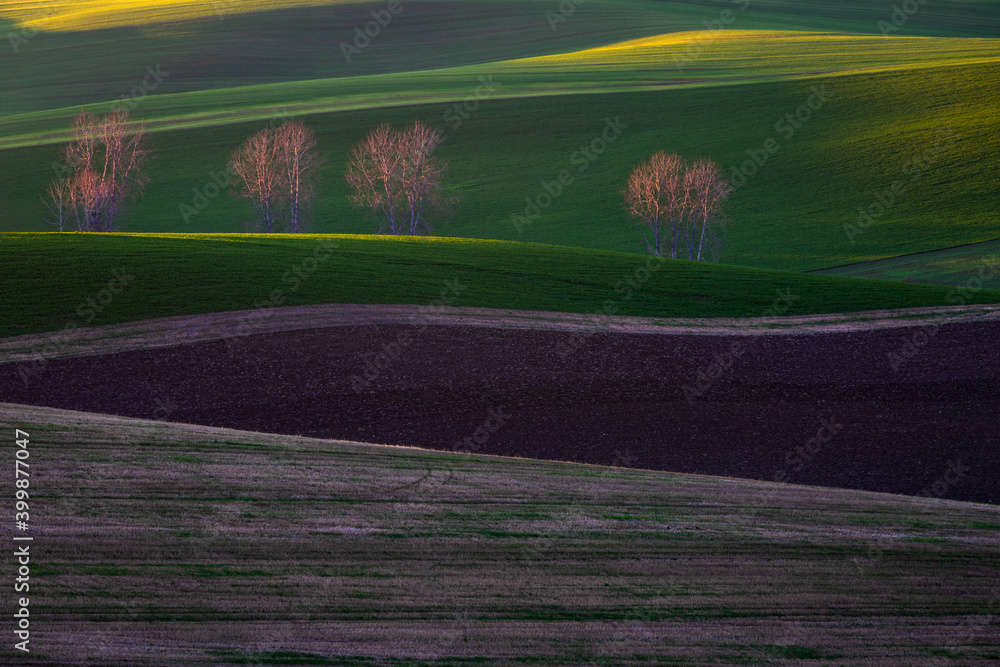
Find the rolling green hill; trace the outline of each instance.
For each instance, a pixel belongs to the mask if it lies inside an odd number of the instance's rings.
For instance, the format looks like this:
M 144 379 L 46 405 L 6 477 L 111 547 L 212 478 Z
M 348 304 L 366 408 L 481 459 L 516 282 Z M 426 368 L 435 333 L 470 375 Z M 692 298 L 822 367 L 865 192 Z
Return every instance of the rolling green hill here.
M 438 235 L 527 241 L 628 252 L 640 249 L 639 233 L 625 214 L 620 194 L 629 170 L 656 149 L 715 159 L 736 183 L 723 262 L 784 270 L 812 270 L 886 258 L 997 238 L 1000 228 L 992 203 L 1000 196 L 1000 178 L 989 168 L 998 153 L 1000 54 L 989 5 L 953 1 L 914 13 L 890 37 L 878 33 L 887 8 L 862 0 L 821 9 L 798 2 L 708 3 L 625 1 L 581 5 L 562 21 L 545 17 L 553 8 L 541 1 L 413 3 L 382 34 L 347 64 L 338 46 L 374 6 L 354 3 L 255 3 L 217 16 L 217 5 L 151 0 L 142 4 L 142 24 L 118 2 L 87 2 L 32 24 L 44 28 L 0 64 L 0 78 L 8 83 L 0 124 L 0 230 L 46 231 L 41 196 L 80 103 L 98 101 L 90 110 L 99 111 L 145 78 L 156 83 L 131 102 L 133 112 L 152 132 L 155 154 L 148 193 L 123 220 L 128 232 L 232 232 L 244 229 L 246 207 L 227 193 L 216 194 L 210 177 L 224 169 L 229 152 L 262 124 L 295 116 L 315 127 L 328 159 L 310 230 L 321 233 L 367 233 L 374 225 L 349 204 L 343 174 L 350 148 L 376 123 L 424 120 L 448 135 L 440 154 L 449 161 L 448 186 L 463 197 L 452 219 L 437 224 Z M 582 150 L 597 141 L 609 118 L 624 130 L 600 155 Z M 547 190 L 564 169 L 574 180 L 550 200 Z M 38 3 L 23 3 L 7 19 L 24 21 Z M 169 74 L 150 79 L 142 62 Z M 902 191 L 886 195 L 896 181 Z
M 324 6 L 289 8 L 257 13 L 224 13 L 221 20 L 214 15 L 212 2 L 199 5 L 211 14 L 202 20 L 65 32 L 39 32 L 18 47 L 18 53 L 0 58 L 0 78 L 6 89 L 17 93 L 0 101 L 0 116 L 117 99 L 142 83 L 146 65 L 157 65 L 170 74 L 149 93 L 155 95 L 303 80 L 356 77 L 374 74 L 431 69 L 569 51 L 673 30 L 698 28 L 706 10 L 690 9 L 677 13 L 661 11 L 656 3 L 643 1 L 583 4 L 572 20 L 554 31 L 544 17 L 549 5 L 538 0 L 506 0 L 502 2 L 454 0 L 446 2 L 403 2 L 403 8 L 362 52 L 345 54 L 340 43 L 354 44 L 356 29 L 373 20 L 371 12 L 386 11 L 385 3 L 328 3 Z M 222 11 L 229 5 L 219 1 Z
M 177 315 L 321 303 L 431 304 L 446 294 L 446 305 L 666 317 L 801 315 L 963 303 L 950 288 L 751 269 L 676 260 L 658 261 L 646 256 L 531 244 L 451 239 L 290 235 L 178 235 L 6 234 L 0 236 L 5 279 L 0 308 L 6 315 L 0 325 L 0 337 L 56 330 L 72 325 L 108 324 Z M 981 290 L 964 303 L 1000 303 L 1000 291 Z
M 485 99 L 461 117 L 451 103 L 312 115 L 304 118 L 319 133 L 321 150 L 329 157 L 312 217 L 314 233 L 367 233 L 374 225 L 349 204 L 343 174 L 350 148 L 380 121 L 400 125 L 420 118 L 448 135 L 440 153 L 450 164 L 445 183 L 463 196 L 452 219 L 438 224 L 439 235 L 519 240 L 632 252 L 640 250 L 640 234 L 625 213 L 620 193 L 631 168 L 659 148 L 689 157 L 706 156 L 718 161 L 731 177 L 733 167 L 755 171 L 735 193 L 728 208 L 731 221 L 723 262 L 769 268 L 806 271 L 997 238 L 1000 229 L 994 206 L 1000 194 L 1000 176 L 989 168 L 998 152 L 1000 65 L 984 64 L 846 75 L 838 77 L 676 90 L 518 99 Z M 151 185 L 124 226 L 127 232 L 236 232 L 247 217 L 244 205 L 224 193 L 202 202 L 206 190 L 212 194 L 210 174 L 224 170 L 228 154 L 263 121 L 153 135 L 156 158 L 150 166 Z M 52 145 L 0 151 L 0 206 L 4 212 L 3 230 L 45 231 L 41 194 L 50 180 L 59 147 Z M 575 180 L 530 223 L 519 228 L 513 222 L 565 168 Z M 858 225 L 858 208 L 871 208 L 895 180 L 907 179 L 906 187 L 884 214 L 858 233 L 848 234 L 844 225 Z M 619 118 L 628 128 L 593 161 L 581 160 L 579 151 L 599 136 L 608 118 Z M 808 102 L 815 86 L 825 86 L 831 97 L 796 128 L 786 120 Z M 778 142 L 778 152 L 765 156 L 764 145 L 770 138 Z M 181 206 L 205 205 L 196 215 L 183 216 Z M 916 168 L 912 160 L 927 151 L 933 159 Z M 942 142 L 937 132 L 949 128 L 956 139 Z M 759 168 L 748 162 L 753 155 L 768 162 Z
M 76 0 L 71 4 L 53 6 L 48 0 L 20 0 L 0 9 L 0 16 L 17 24 L 49 32 L 87 31 L 115 27 L 185 22 L 195 19 L 229 19 L 243 15 L 258 16 L 261 23 L 269 21 L 275 11 L 347 5 L 374 5 L 356 0 L 253 0 L 204 2 L 200 0 Z M 872 25 L 881 19 L 890 20 L 892 8 L 887 9 L 877 0 L 844 0 L 834 5 L 818 6 L 805 0 L 755 0 L 673 1 L 649 4 L 666 13 L 715 18 L 726 8 L 749 21 L 786 29 L 803 27 L 856 32 L 871 32 Z M 904 25 L 915 34 L 988 34 L 997 27 L 989 21 L 1000 16 L 1000 11 L 988 0 L 938 0 L 931 11 L 910 11 Z M 636 3 L 616 0 L 607 4 L 620 10 Z M 537 3 L 548 10 L 552 5 Z
M 357 109 L 369 109 L 426 103 L 476 101 L 480 98 L 510 98 L 722 85 L 865 72 L 1000 62 L 1000 40 L 990 39 L 860 36 L 791 32 L 724 30 L 717 34 L 710 31 L 677 32 L 561 54 L 491 62 L 481 64 L 374 75 L 363 75 L 214 89 L 190 93 L 169 93 L 169 74 L 154 68 L 144 78 L 151 83 L 150 96 L 135 97 L 129 104 L 152 132 L 224 125 L 278 114 L 312 114 Z M 3 117 L 0 148 L 36 145 L 69 140 L 72 117 L 80 110 L 74 106 Z M 110 103 L 89 105 L 91 112 L 107 112 Z
M 147 65 L 161 65 L 171 76 L 152 93 L 174 93 L 256 84 L 428 69 L 564 52 L 667 32 L 724 28 L 731 30 L 795 30 L 882 35 L 878 21 L 892 22 L 892 6 L 871 0 L 852 0 L 824 6 L 805 0 L 772 0 L 699 2 L 631 0 L 580 3 L 571 11 L 550 0 L 447 0 L 406 0 L 371 45 L 348 61 L 340 45 L 355 39 L 355 29 L 372 20 L 371 12 L 385 12 L 386 2 L 366 3 L 308 0 L 180 2 L 173 0 L 88 0 L 59 4 L 36 0 L 0 5 L 0 34 L 12 35 L 10 57 L 0 58 L 0 78 L 7 93 L 0 102 L 0 116 L 116 99 L 141 83 Z M 920 8 L 889 34 L 897 36 L 997 37 L 1000 8 L 990 2 L 936 0 L 932 8 Z

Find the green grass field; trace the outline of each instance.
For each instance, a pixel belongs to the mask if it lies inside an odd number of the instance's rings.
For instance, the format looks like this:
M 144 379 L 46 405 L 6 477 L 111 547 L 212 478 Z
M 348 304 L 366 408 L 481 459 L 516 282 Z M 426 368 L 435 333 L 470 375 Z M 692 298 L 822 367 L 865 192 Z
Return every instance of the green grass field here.
M 0 61 L 0 78 L 9 94 L 0 103 L 0 115 L 117 99 L 141 81 L 146 65 L 160 63 L 172 76 L 155 93 L 174 93 L 242 85 L 437 68 L 577 50 L 621 40 L 683 30 L 702 30 L 718 22 L 724 10 L 734 11 L 728 30 L 797 30 L 880 35 L 878 20 L 890 20 L 892 9 L 872 0 L 852 0 L 825 7 L 802 1 L 756 0 L 750 3 L 626 0 L 581 4 L 553 29 L 545 12 L 559 12 L 559 3 L 546 0 L 450 0 L 446 2 L 408 0 L 371 47 L 347 63 L 339 44 L 354 39 L 354 28 L 371 20 L 370 11 L 383 10 L 386 3 L 257 1 L 236 3 L 225 0 L 207 2 L 78 0 L 74 3 L 20 2 L 0 9 L 0 35 L 40 29 Z M 915 12 L 893 36 L 995 37 L 1000 10 L 990 2 L 938 0 L 932 9 Z
M 420 118 L 448 135 L 440 154 L 450 163 L 446 184 L 463 196 L 452 219 L 437 226 L 440 235 L 529 241 L 631 252 L 641 249 L 640 233 L 626 215 L 620 193 L 630 169 L 657 148 L 716 159 L 730 175 L 773 139 L 781 146 L 734 194 L 728 210 L 731 220 L 724 263 L 791 270 L 811 270 L 997 238 L 1000 226 L 992 203 L 1000 196 L 1000 175 L 986 168 L 998 151 L 998 64 L 982 64 L 695 89 L 482 101 L 456 128 L 453 104 L 442 104 L 312 115 L 304 118 L 320 134 L 321 150 L 329 157 L 313 216 L 312 232 L 368 233 L 374 226 L 364 215 L 349 206 L 343 174 L 350 148 L 373 126 L 384 121 L 400 125 Z M 244 205 L 224 193 L 213 198 L 201 212 L 184 220 L 180 206 L 192 206 L 210 184 L 210 173 L 224 169 L 229 152 L 264 121 L 153 135 L 156 158 L 150 166 L 151 185 L 126 222 L 126 232 L 236 232 L 247 217 Z M 0 151 L 0 198 L 6 231 L 41 231 L 47 229 L 40 195 L 52 177 L 57 145 Z M 871 207 L 879 193 L 900 178 L 908 179 L 907 189 L 887 212 L 852 242 L 844 226 L 857 223 L 859 207 Z M 520 234 L 512 220 L 564 169 L 572 170 L 575 181 Z M 607 118 L 619 117 L 628 129 L 592 162 L 572 162 L 575 153 L 599 136 Z M 782 120 L 809 100 L 813 86 L 825 84 L 832 97 L 797 129 Z M 922 168 L 903 173 L 910 161 L 935 147 L 943 127 L 959 137 Z
M 41 628 L 29 664 L 4 645 L 0 659 L 21 664 L 72 665 L 84 651 L 89 662 L 146 665 L 153 649 L 157 665 L 496 665 L 529 664 L 626 665 L 657 663 L 738 665 L 869 664 L 873 655 L 891 655 L 884 664 L 992 665 L 1000 656 L 997 629 L 988 622 L 1000 607 L 1000 509 L 988 505 L 711 477 L 343 443 L 0 404 L 4 433 L 20 427 L 30 435 L 31 482 L 43 490 L 44 533 L 31 549 L 31 614 Z
M 170 74 L 162 71 L 162 80 L 146 78 L 157 85 L 153 96 L 135 101 L 138 112 L 152 131 L 190 129 L 228 124 L 279 112 L 305 114 L 463 100 L 474 95 L 482 80 L 494 83 L 486 96 L 508 98 L 716 85 L 885 70 L 917 68 L 1000 61 L 998 40 L 959 38 L 912 38 L 730 30 L 717 35 L 706 31 L 678 32 L 561 54 L 499 61 L 481 64 L 374 75 L 357 75 L 237 87 L 190 93 L 169 93 Z M 35 145 L 69 140 L 68 129 L 77 106 L 3 117 L 4 136 L 0 148 Z M 109 104 L 90 105 L 94 113 L 106 112 Z
M 48 32 L 90 30 L 112 26 L 146 26 L 152 23 L 196 22 L 191 19 L 230 19 L 255 11 L 259 23 L 272 22 L 275 12 L 317 8 L 322 5 L 335 7 L 366 3 L 348 0 L 244 0 L 238 3 L 226 2 L 205 3 L 198 0 L 80 0 L 53 8 L 47 0 L 20 0 L 0 9 L 0 16 L 19 25 L 31 26 Z M 649 3 L 665 14 L 681 13 L 700 18 L 717 18 L 721 10 L 730 9 L 758 27 L 802 28 L 865 32 L 880 19 L 885 19 L 885 7 L 873 0 L 845 0 L 836 5 L 816 7 L 802 0 L 757 0 L 750 2 L 721 0 L 701 3 L 671 1 L 663 3 Z M 989 34 L 989 20 L 1000 13 L 989 0 L 938 0 L 932 12 L 913 12 L 905 28 L 915 34 L 949 35 Z M 607 4 L 620 12 L 638 3 L 618 0 Z
M 991 203 L 1000 195 L 1000 176 L 983 166 L 996 160 L 1000 49 L 990 21 L 1000 10 L 984 2 L 944 2 L 917 11 L 887 37 L 877 22 L 891 20 L 892 9 L 864 0 L 821 8 L 801 2 L 703 3 L 626 0 L 585 5 L 551 23 L 552 6 L 539 0 L 412 2 L 349 64 L 339 46 L 382 5 L 360 3 L 276 2 L 241 5 L 151 0 L 140 4 L 100 1 L 65 6 L 50 16 L 38 16 L 39 2 L 20 3 L 1 13 L 11 30 L 41 28 L 0 62 L 0 78 L 8 87 L 0 113 L 0 230 L 46 231 L 41 197 L 73 115 L 86 103 L 97 112 L 142 82 L 148 64 L 168 73 L 134 103 L 134 112 L 155 134 L 150 189 L 124 222 L 128 232 L 232 232 L 244 229 L 246 208 L 224 192 L 194 216 L 181 212 L 212 188 L 210 174 L 224 168 L 228 153 L 256 128 L 279 117 L 301 117 L 316 129 L 328 158 L 311 230 L 320 233 L 368 233 L 373 223 L 348 205 L 343 173 L 349 149 L 376 123 L 424 120 L 448 135 L 440 153 L 450 162 L 449 186 L 463 197 L 452 219 L 438 224 L 438 235 L 524 241 L 628 252 L 640 250 L 639 233 L 624 213 L 620 193 L 629 170 L 657 149 L 713 158 L 741 185 L 732 200 L 724 263 L 796 271 L 854 264 L 997 238 L 1000 226 Z M 518 229 L 513 222 L 563 169 L 573 170 L 575 179 L 531 225 Z M 906 180 L 906 189 L 862 235 L 850 232 L 862 209 L 871 209 L 894 180 Z M 580 149 L 595 140 L 609 116 L 628 125 L 620 138 L 595 160 L 580 160 Z M 815 85 L 830 93 L 822 109 L 803 109 Z M 945 150 L 935 150 L 941 131 L 953 133 Z M 777 140 L 776 154 L 761 153 L 767 140 Z M 796 111 L 810 116 L 807 122 L 787 121 Z M 913 166 L 929 150 L 935 159 Z
M 170 75 L 151 93 L 159 95 L 261 84 L 332 78 L 361 77 L 374 74 L 439 68 L 568 51 L 674 30 L 701 26 L 696 20 L 707 14 L 694 8 L 695 17 L 663 13 L 653 2 L 603 3 L 581 6 L 574 21 L 553 32 L 543 15 L 548 6 L 537 0 L 509 0 L 493 2 L 455 0 L 447 2 L 408 2 L 372 45 L 348 61 L 339 44 L 355 40 L 355 28 L 372 20 L 371 10 L 385 10 L 384 4 L 352 3 L 244 14 L 225 14 L 223 21 L 214 16 L 198 21 L 73 32 L 40 32 L 20 47 L 17 56 L 0 58 L 0 79 L 19 95 L 3 100 L 0 116 L 118 99 L 143 80 L 145 66 L 159 64 Z
M 236 235 L 198 236 L 73 234 L 3 234 L 5 289 L 0 297 L 0 311 L 7 313 L 0 327 L 0 337 L 56 330 L 69 324 L 109 324 L 176 315 L 322 303 L 431 304 L 444 293 L 457 296 L 447 305 L 667 317 L 758 317 L 778 306 L 789 308 L 776 314 L 799 315 L 956 304 L 954 290 L 942 287 L 820 276 L 670 260 L 658 267 L 654 259 L 637 255 L 519 243 L 423 238 Z M 978 291 L 967 303 L 1000 303 L 1000 291 Z M 782 304 L 778 291 L 794 297 Z M 128 280 L 113 278 L 123 272 Z

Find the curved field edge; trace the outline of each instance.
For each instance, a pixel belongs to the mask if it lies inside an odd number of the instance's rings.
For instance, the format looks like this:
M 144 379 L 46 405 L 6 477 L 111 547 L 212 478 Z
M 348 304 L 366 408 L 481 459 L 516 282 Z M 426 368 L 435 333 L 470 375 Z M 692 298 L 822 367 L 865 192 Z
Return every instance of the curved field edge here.
M 855 313 L 745 318 L 654 318 L 469 307 L 367 304 L 319 304 L 306 306 L 290 306 L 268 309 L 266 314 L 252 310 L 186 315 L 4 338 L 0 338 L 0 364 L 35 362 L 41 356 L 47 360 L 113 354 L 230 339 L 238 336 L 277 333 L 319 328 L 394 325 L 476 327 L 600 333 L 651 333 L 665 335 L 729 336 L 804 335 L 922 327 L 935 328 L 942 325 L 1000 319 L 1000 305 L 931 307 L 859 312 Z
M 486 99 L 507 99 L 703 87 L 983 64 L 1000 62 L 1000 39 L 865 36 L 735 30 L 718 37 L 708 31 L 670 33 L 575 52 L 438 69 L 275 83 L 150 96 L 142 98 L 138 113 L 151 133 L 210 127 L 275 117 Z M 117 101 L 5 116 L 0 149 L 51 144 L 70 140 L 71 119 L 83 108 L 98 114 L 108 111 Z
M 30 433 L 29 450 L 45 489 L 45 557 L 31 568 L 42 584 L 31 603 L 42 614 L 57 613 L 38 659 L 68 665 L 80 658 L 80 634 L 95 634 L 120 665 L 146 664 L 145 647 L 155 640 L 158 664 L 231 664 L 235 661 L 287 662 L 290 656 L 312 663 L 420 658 L 434 664 L 508 664 L 517 657 L 553 664 L 642 664 L 649 660 L 707 658 L 726 663 L 755 664 L 802 656 L 864 665 L 874 653 L 892 653 L 901 665 L 931 661 L 946 645 L 965 660 L 989 661 L 1000 647 L 994 628 L 981 622 L 1000 608 L 1000 508 L 981 504 L 705 476 L 433 451 L 283 436 L 0 403 L 0 425 Z M 247 589 L 256 591 L 252 608 L 244 604 Z M 319 634 L 301 633 L 303 619 Z M 195 630 L 211 623 L 210 637 Z
M 251 309 L 256 314 L 245 326 L 252 333 L 254 321 L 270 318 L 277 307 L 340 303 L 472 307 L 650 317 L 751 317 L 837 313 L 903 308 L 1000 303 L 1000 292 L 986 290 L 964 293 L 955 288 L 823 276 L 653 258 L 647 256 L 525 243 L 418 237 L 400 238 L 339 235 L 226 235 L 30 234 L 0 234 L 0 259 L 4 265 L 5 288 L 0 297 L 0 311 L 6 314 L 0 328 L 0 337 L 174 316 Z
M 993 240 L 883 259 L 818 270 L 812 272 L 821 275 L 832 275 L 852 277 L 974 287 L 986 284 L 997 278 L 1000 273 L 1000 239 Z

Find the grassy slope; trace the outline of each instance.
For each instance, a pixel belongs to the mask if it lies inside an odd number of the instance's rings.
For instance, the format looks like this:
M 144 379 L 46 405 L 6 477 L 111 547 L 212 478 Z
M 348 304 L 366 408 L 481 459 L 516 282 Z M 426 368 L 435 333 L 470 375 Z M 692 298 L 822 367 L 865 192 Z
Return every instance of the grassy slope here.
M 238 2 L 191 0 L 80 0 L 55 6 L 47 0 L 20 0 L 1 10 L 0 14 L 22 25 L 46 31 L 77 31 L 126 26 L 141 26 L 153 23 L 181 21 L 188 19 L 209 18 L 229 19 L 237 13 L 254 12 L 265 12 L 278 9 L 348 3 L 352 0 L 336 2 L 329 0 L 242 0 Z
M 499 2 L 457 0 L 441 2 L 409 2 L 367 49 L 347 60 L 339 44 L 355 40 L 355 28 L 372 20 L 371 10 L 384 10 L 384 4 L 345 4 L 226 16 L 224 20 L 209 19 L 171 24 L 64 33 L 40 33 L 19 47 L 18 55 L 0 59 L 0 77 L 8 91 L 17 92 L 0 100 L 0 116 L 118 99 L 142 81 L 146 65 L 158 65 L 170 75 L 151 93 L 166 94 L 268 83 L 366 75 L 444 67 L 568 51 L 651 34 L 699 26 L 705 10 L 668 13 L 646 0 L 586 5 L 567 23 L 554 32 L 543 16 L 548 6 L 538 0 L 507 0 Z
M 981 622 L 1000 607 L 1000 511 L 994 506 L 739 480 L 339 443 L 0 404 L 0 421 L 6 434 L 18 427 L 30 433 L 32 487 L 42 489 L 43 558 L 32 560 L 32 616 L 50 619 L 29 663 L 5 645 L 0 656 L 24 664 L 72 664 L 85 659 L 127 665 L 148 664 L 148 645 L 156 645 L 156 664 L 642 664 L 663 660 L 703 664 L 781 664 L 810 658 L 818 664 L 869 664 L 873 655 L 884 655 L 883 665 L 910 665 L 948 658 L 959 664 L 989 664 L 1000 656 L 995 627 Z
M 995 272 L 1000 271 L 1000 239 L 979 243 L 855 264 L 816 271 L 817 274 L 876 279 L 976 287 L 982 282 L 987 287 L 996 287 L 1000 282 L 1000 276 Z
M 0 77 L 8 94 L 0 102 L 0 116 L 116 99 L 141 82 L 146 65 L 160 64 L 171 75 L 154 93 L 175 93 L 251 84 L 426 69 L 570 51 L 625 39 L 681 30 L 700 30 L 719 20 L 722 10 L 735 11 L 728 30 L 769 29 L 878 34 L 877 21 L 891 17 L 891 9 L 871 0 L 856 0 L 823 7 L 810 2 L 755 0 L 742 11 L 737 3 L 654 2 L 649 0 L 617 0 L 582 4 L 563 22 L 551 25 L 545 13 L 559 8 L 548 0 L 446 0 L 406 0 L 402 10 L 367 49 L 346 62 L 339 45 L 354 38 L 354 28 L 371 20 L 370 11 L 384 9 L 384 3 L 327 3 L 323 6 L 285 8 L 289 4 L 316 5 L 312 2 L 233 3 L 213 0 L 188 7 L 205 14 L 202 20 L 170 21 L 179 2 L 77 3 L 61 7 L 59 14 L 31 25 L 81 29 L 77 32 L 41 32 L 18 44 L 13 56 L 0 59 Z M 996 37 L 1000 8 L 990 3 L 937 0 L 932 11 L 917 11 L 894 36 Z M 34 15 L 29 1 L 0 14 L 0 34 L 18 33 L 18 26 L 11 21 Z M 129 25 L 137 16 L 144 24 L 102 29 L 102 13 L 87 12 L 74 20 L 75 12 L 104 4 L 115 21 Z M 240 14 L 233 11 L 266 6 L 274 10 Z M 135 14 L 123 10 L 122 4 L 134 5 Z
M 109 324 L 157 317 L 265 307 L 270 299 L 281 298 L 273 305 L 300 305 L 314 303 L 392 303 L 431 304 L 436 298 L 456 294 L 448 284 L 460 286 L 452 305 L 589 313 L 603 312 L 606 300 L 614 300 L 613 314 L 649 316 L 762 316 L 775 305 L 779 290 L 789 290 L 794 297 L 786 314 L 835 313 L 887 308 L 956 304 L 949 288 L 758 270 L 673 260 L 666 263 L 637 289 L 626 292 L 625 277 L 644 279 L 651 257 L 539 245 L 427 238 L 243 236 L 128 236 L 72 234 L 23 235 L 7 233 L 0 242 L 5 288 L 0 298 L 0 312 L 7 313 L 0 325 L 0 337 L 55 330 L 68 324 Z M 119 295 L 100 294 L 120 269 L 133 277 Z M 1000 291 L 979 291 L 969 303 L 999 303 Z M 326 260 L 313 264 L 316 251 L 325 256 L 320 240 L 338 244 Z M 96 309 L 96 317 L 87 320 L 90 308 Z
M 352 0 L 242 0 L 238 2 L 223 0 L 208 2 L 201 0 L 80 0 L 54 7 L 50 0 L 20 0 L 0 9 L 0 17 L 44 31 L 68 31 L 91 30 L 113 26 L 141 26 L 153 23 L 182 21 L 186 19 L 230 19 L 248 11 L 266 15 L 274 10 L 328 5 L 361 4 Z M 716 19 L 722 9 L 731 9 L 742 20 L 782 27 L 803 27 L 872 32 L 874 24 L 889 13 L 878 0 L 844 0 L 832 6 L 817 6 L 805 0 L 756 0 L 752 2 L 717 0 L 713 2 L 664 2 L 671 12 L 693 11 Z M 905 28 L 917 34 L 982 34 L 991 31 L 990 19 L 1000 16 L 1000 11 L 988 0 L 938 0 L 932 11 L 917 11 L 906 23 Z M 619 0 L 608 4 L 621 6 L 626 3 Z
M 627 251 L 640 249 L 639 233 L 624 212 L 619 193 L 630 169 L 656 149 L 676 151 L 688 158 L 711 156 L 728 170 L 748 159 L 746 150 L 761 150 L 768 137 L 780 141 L 780 149 L 733 197 L 729 211 L 732 221 L 724 262 L 793 270 L 817 269 L 996 238 L 1000 224 L 993 212 L 1000 190 L 1000 175 L 987 167 L 997 155 L 1000 112 L 993 102 L 1000 93 L 1000 69 L 996 64 L 844 76 L 828 79 L 654 92 L 485 101 L 456 129 L 451 105 L 431 105 L 311 116 L 306 119 L 320 134 L 320 147 L 329 157 L 314 214 L 314 232 L 363 233 L 372 230 L 371 222 L 348 204 L 343 173 L 350 147 L 378 122 L 401 124 L 420 118 L 448 134 L 440 153 L 451 163 L 447 182 L 464 196 L 452 221 L 437 228 L 443 235 L 520 240 Z M 155 135 L 156 160 L 150 165 L 151 185 L 125 229 L 132 231 L 238 231 L 246 213 L 243 205 L 221 194 L 185 224 L 178 207 L 194 204 L 194 188 L 203 191 L 212 172 L 224 169 L 228 154 L 261 122 Z M 0 151 L 0 205 L 5 230 L 44 231 L 44 210 L 39 197 L 51 179 L 57 146 Z M 857 209 L 875 202 L 875 193 L 900 178 L 906 161 L 934 145 L 936 128 L 951 127 L 960 137 L 877 222 L 851 243 L 843 226 L 857 221 Z M 510 217 L 525 210 L 525 197 L 535 197 L 564 169 L 572 169 L 575 181 L 519 235 Z M 583 173 L 570 160 L 573 153 L 599 135 L 607 116 L 620 116 L 629 128 Z M 808 100 L 812 86 L 825 83 L 835 96 L 789 139 L 775 124 Z
M 561 54 L 420 71 L 344 77 L 238 87 L 179 94 L 160 89 L 155 96 L 135 103 L 137 113 L 151 130 L 182 129 L 222 125 L 276 113 L 312 114 L 351 109 L 463 100 L 476 94 L 482 81 L 492 81 L 496 89 L 478 94 L 506 98 L 741 83 L 797 77 L 1000 61 L 1000 40 L 993 39 L 857 36 L 808 33 L 729 30 L 717 36 L 705 31 L 677 32 Z M 76 106 L 4 117 L 0 148 L 25 146 L 68 140 L 72 117 L 79 111 Z M 106 112 L 108 104 L 92 105 L 93 112 Z

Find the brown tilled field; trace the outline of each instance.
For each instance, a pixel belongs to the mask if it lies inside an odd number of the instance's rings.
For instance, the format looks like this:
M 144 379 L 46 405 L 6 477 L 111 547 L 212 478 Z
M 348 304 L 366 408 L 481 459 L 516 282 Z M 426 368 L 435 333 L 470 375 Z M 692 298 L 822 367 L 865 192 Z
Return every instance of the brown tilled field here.
M 923 327 L 747 336 L 577 332 L 457 326 L 360 325 L 268 333 L 161 348 L 49 361 L 26 384 L 13 364 L 0 366 L 0 401 L 286 434 L 768 480 L 1000 503 L 1000 385 L 1000 321 L 982 321 Z

